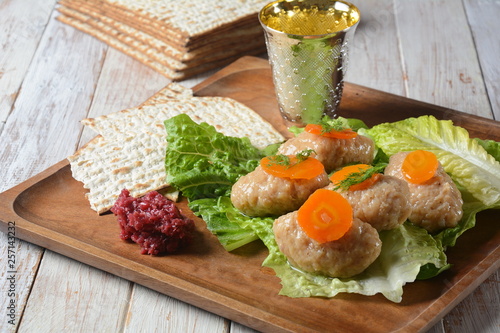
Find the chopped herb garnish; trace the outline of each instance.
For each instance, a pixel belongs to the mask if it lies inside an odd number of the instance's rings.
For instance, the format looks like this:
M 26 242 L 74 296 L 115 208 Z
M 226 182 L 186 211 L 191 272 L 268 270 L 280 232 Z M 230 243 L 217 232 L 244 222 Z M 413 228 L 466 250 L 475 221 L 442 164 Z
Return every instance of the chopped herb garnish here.
M 277 154 L 279 155 L 275 155 L 269 158 L 269 161 L 268 166 L 277 165 L 290 166 L 290 159 L 288 156 L 281 154 Z
M 312 149 L 306 149 L 296 154 L 296 158 L 297 158 L 299 164 L 302 161 L 306 160 L 307 158 L 311 156 L 311 154 L 315 153 L 316 152 Z
M 344 191 L 348 190 L 352 186 L 363 182 L 371 178 L 375 173 L 380 173 L 384 170 L 387 165 L 388 164 L 384 163 L 369 168 L 364 170 L 360 168 L 360 171 L 351 173 L 344 179 L 339 182 L 334 188 L 336 190 L 340 190 Z
M 320 125 L 322 126 L 322 134 L 324 134 L 328 133 L 332 131 L 336 131 L 339 132 L 348 129 L 350 129 L 346 126 L 346 122 L 342 119 L 330 119 L 327 121 L 322 121 Z
M 289 156 L 281 154 L 276 155 L 269 157 L 269 163 L 266 165 L 270 167 L 273 165 L 280 165 L 287 166 L 287 168 L 289 168 L 305 160 L 309 157 L 316 152 L 312 149 L 306 149 L 296 154 L 293 163 Z

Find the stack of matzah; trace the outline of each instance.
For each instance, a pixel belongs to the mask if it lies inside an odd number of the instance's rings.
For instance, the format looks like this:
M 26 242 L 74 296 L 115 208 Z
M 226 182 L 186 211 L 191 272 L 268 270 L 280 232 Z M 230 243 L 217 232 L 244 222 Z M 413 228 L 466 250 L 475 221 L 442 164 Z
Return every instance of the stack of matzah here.
M 171 79 L 180 80 L 229 63 L 244 55 L 256 55 L 265 52 L 265 44 L 262 30 L 258 21 L 258 12 L 269 0 L 135 0 L 60 0 L 58 9 L 61 14 L 59 20 L 93 36 L 149 66 Z
M 167 187 L 164 160 L 167 143 L 164 121 L 181 113 L 189 115 L 192 120 L 198 123 L 205 122 L 213 126 L 220 132 L 229 136 L 248 137 L 254 146 L 263 148 L 270 144 L 284 141 L 283 136 L 251 109 L 229 98 L 217 97 L 195 97 L 191 90 L 176 83 L 172 83 L 139 106 L 95 118 L 84 119 L 82 123 L 96 131 L 99 135 L 74 154 L 68 158 L 74 178 L 84 184 L 84 188 L 88 189 L 87 197 L 92 208 L 99 213 L 107 211 L 114 203 L 123 188 L 127 188 L 133 196 L 137 197 L 152 191 Z

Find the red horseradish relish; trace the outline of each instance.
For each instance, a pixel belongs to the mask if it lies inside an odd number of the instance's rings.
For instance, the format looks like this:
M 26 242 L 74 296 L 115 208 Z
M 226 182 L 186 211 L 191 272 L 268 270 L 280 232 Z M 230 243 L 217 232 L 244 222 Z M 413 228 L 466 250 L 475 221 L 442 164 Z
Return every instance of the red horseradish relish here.
M 132 241 L 140 245 L 142 254 L 158 255 L 172 253 L 176 251 L 190 242 L 194 232 L 194 222 L 190 219 L 183 216 L 173 202 L 155 191 L 152 191 L 140 198 L 131 197 L 128 189 L 123 189 L 120 195 L 111 210 L 117 216 L 121 229 L 120 238 L 127 241 Z

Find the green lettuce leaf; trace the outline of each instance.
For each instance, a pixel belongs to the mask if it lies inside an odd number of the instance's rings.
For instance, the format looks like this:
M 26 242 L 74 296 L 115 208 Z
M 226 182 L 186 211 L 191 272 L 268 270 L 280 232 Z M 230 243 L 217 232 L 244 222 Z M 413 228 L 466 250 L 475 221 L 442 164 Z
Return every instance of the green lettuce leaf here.
M 201 198 L 225 196 L 229 194 L 232 186 L 240 176 L 244 175 L 255 169 L 263 155 L 261 151 L 253 146 L 248 138 L 229 137 L 217 132 L 214 127 L 205 123 L 197 124 L 186 115 L 182 114 L 168 119 L 164 123 L 167 134 L 167 146 L 165 160 L 165 165 L 167 176 L 167 182 L 180 191 L 190 200 Z
M 169 143 L 165 163 L 170 181 L 190 199 L 190 208 L 207 222 L 207 226 L 218 238 L 223 246 L 229 251 L 260 238 L 270 252 L 263 265 L 274 269 L 283 284 L 280 294 L 292 297 L 332 297 L 342 292 L 369 295 L 381 293 L 391 301 L 401 302 L 403 285 L 416 280 L 433 277 L 449 267 L 444 251 L 447 246 L 453 246 L 457 238 L 464 232 L 474 226 L 477 212 L 485 209 L 500 208 L 500 202 L 495 198 L 498 188 L 498 161 L 487 152 L 497 151 L 498 145 L 494 143 L 487 143 L 488 149 L 484 149 L 480 140 L 471 140 L 465 130 L 456 128 L 449 122 L 438 121 L 430 116 L 391 124 L 383 124 L 367 130 L 362 125 L 360 131 L 373 138 L 380 148 L 376 156 L 380 162 L 386 162 L 389 155 L 404 150 L 424 149 L 434 151 L 454 180 L 461 179 L 458 185 L 464 200 L 464 216 L 457 227 L 445 230 L 436 235 L 430 235 L 423 229 L 407 223 L 396 229 L 379 233 L 383 244 L 382 253 L 372 265 L 361 274 L 349 279 L 338 279 L 306 273 L 291 267 L 286 258 L 279 250 L 272 230 L 273 218 L 251 218 L 240 213 L 232 204 L 229 197 L 231 186 L 240 176 L 253 170 L 263 153 L 250 145 L 249 140 L 225 137 L 206 124 L 197 125 L 186 116 L 177 116 L 166 122 Z M 477 190 L 479 185 L 483 186 L 486 178 L 490 180 L 486 191 Z M 468 163 L 467 167 L 460 167 L 459 163 Z M 478 178 L 471 181 L 465 178 Z
M 484 140 L 476 138 L 474 139 L 491 155 L 495 158 L 495 160 L 500 162 L 500 142 L 497 142 L 493 140 Z
M 243 224 L 238 223 L 238 218 L 236 213 L 239 213 L 232 204 L 229 197 L 220 197 L 218 198 L 208 198 L 195 200 L 189 203 L 189 207 L 196 215 L 201 217 L 206 223 L 209 230 L 216 236 L 223 247 L 229 252 L 233 250 L 258 239 L 260 239 L 251 227 L 242 227 Z
M 339 117 L 335 119 L 332 119 L 326 116 L 321 119 L 320 125 L 321 124 L 332 125 L 334 121 L 335 122 L 340 121 L 344 127 L 349 128 L 355 131 L 359 131 L 361 129 L 368 129 L 367 125 L 361 120 L 352 118 L 349 118 Z M 296 135 L 300 134 L 304 131 L 304 127 L 291 126 L 289 129 L 290 132 Z
M 446 257 L 440 244 L 423 229 L 406 223 L 399 228 L 382 232 L 380 235 L 383 245 L 381 254 L 374 263 L 361 274 L 350 279 L 340 279 L 307 273 L 292 267 L 286 258 L 280 251 L 274 237 L 272 229 L 274 218 L 251 218 L 238 211 L 232 204 L 229 197 L 223 197 L 216 199 L 202 199 L 191 202 L 190 207 L 196 214 L 200 214 L 207 223 L 208 228 L 218 237 L 222 245 L 229 251 L 260 238 L 268 249 L 269 254 L 262 265 L 272 268 L 281 280 L 282 288 L 279 294 L 291 297 L 332 297 L 340 293 L 357 293 L 365 295 L 372 295 L 381 293 L 388 299 L 394 302 L 401 302 L 404 284 L 416 281 L 422 266 L 428 265 L 429 269 L 425 278 L 430 277 L 449 267 Z
M 500 203 L 500 163 L 481 146 L 478 141 L 470 138 L 468 132 L 463 128 L 453 125 L 452 121 L 438 120 L 432 116 L 422 116 L 417 118 L 409 118 L 398 122 L 381 124 L 364 131 L 374 139 L 378 147 L 382 149 L 389 156 L 401 151 L 408 151 L 420 149 L 431 151 L 435 153 L 445 170 L 452 178 L 486 206 L 490 206 Z
M 457 239 L 466 231 L 474 227 L 476 223 L 476 215 L 480 212 L 489 209 L 500 209 L 500 202 L 489 206 L 484 205 L 483 203 L 473 197 L 474 196 L 464 188 L 459 185 L 458 187 L 461 192 L 464 203 L 463 206 L 463 217 L 455 227 L 446 229 L 433 236 L 443 248 L 455 246 Z
M 380 236 L 383 244 L 381 253 L 377 260 L 360 275 L 347 279 L 341 279 L 307 273 L 292 267 L 285 256 L 280 252 L 272 230 L 274 218 L 250 218 L 242 214 L 235 208 L 229 209 L 232 204 L 228 201 L 224 210 L 232 215 L 231 220 L 245 230 L 252 229 L 255 233 L 264 243 L 269 251 L 269 256 L 263 261 L 263 266 L 272 268 L 281 280 L 282 288 L 279 294 L 291 297 L 333 297 L 339 293 L 356 293 L 364 295 L 372 295 L 381 293 L 388 299 L 394 302 L 401 302 L 404 285 L 416 280 L 422 266 L 429 265 L 439 272 L 449 267 L 446 256 L 436 240 L 423 229 L 407 223 L 396 229 L 382 232 Z M 430 274 L 435 274 L 434 270 Z
M 465 129 L 454 125 L 451 121 L 438 120 L 431 116 L 423 116 L 418 118 L 409 118 L 405 120 L 393 123 L 384 123 L 367 130 L 361 130 L 365 134 L 373 138 L 379 148 L 389 156 L 401 151 L 407 151 L 419 149 L 429 150 L 435 153 L 445 170 L 452 178 L 461 192 L 464 202 L 463 209 L 464 213 L 462 218 L 456 227 L 446 229 L 434 236 L 439 245 L 445 249 L 450 246 L 454 246 L 458 237 L 471 228 L 475 226 L 477 213 L 483 210 L 500 208 L 500 165 L 499 160 L 500 144 L 494 141 L 488 140 L 471 139 Z M 430 277 L 439 274 L 440 270 L 431 266 L 422 267 L 422 271 L 419 277 Z

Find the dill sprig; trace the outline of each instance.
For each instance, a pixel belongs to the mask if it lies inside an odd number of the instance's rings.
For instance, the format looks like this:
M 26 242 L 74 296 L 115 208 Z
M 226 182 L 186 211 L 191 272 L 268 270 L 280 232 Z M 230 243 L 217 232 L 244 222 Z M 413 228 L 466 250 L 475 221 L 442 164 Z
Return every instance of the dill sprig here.
M 289 166 L 291 162 L 290 159 L 287 155 L 280 154 L 269 157 L 269 161 L 268 166 L 277 165 Z
M 312 149 L 306 149 L 300 152 L 295 155 L 299 163 L 305 160 L 311 156 L 312 154 L 317 153 Z
M 336 190 L 340 190 L 345 191 L 349 189 L 353 185 L 361 183 L 366 180 L 372 177 L 374 174 L 383 172 L 388 163 L 380 163 L 370 168 L 365 170 L 361 170 L 357 172 L 350 173 L 347 177 L 338 183 L 334 188 Z
M 345 130 L 349 128 L 343 120 L 339 118 L 335 119 L 329 119 L 321 122 L 322 130 L 322 134 L 328 133 L 332 131 L 336 131 L 339 132 Z
M 322 129 L 321 131 L 321 135 L 332 132 L 333 131 L 337 132 L 341 132 L 345 130 L 351 129 L 348 124 L 347 120 L 344 118 L 337 118 L 333 119 L 328 117 L 329 116 L 326 116 L 321 119 L 321 121 L 316 125 L 320 125 Z
M 316 152 L 312 149 L 305 149 L 295 155 L 295 160 L 293 163 L 289 156 L 281 154 L 275 155 L 269 158 L 269 162 L 268 166 L 277 165 L 282 165 L 287 167 L 287 169 L 295 165 L 300 163 L 305 160 L 312 155 L 312 154 Z

